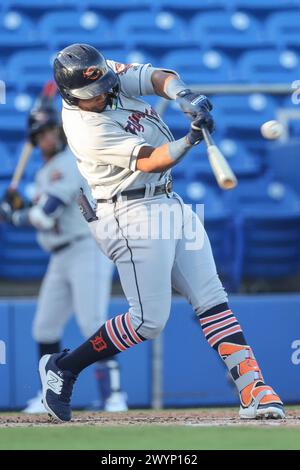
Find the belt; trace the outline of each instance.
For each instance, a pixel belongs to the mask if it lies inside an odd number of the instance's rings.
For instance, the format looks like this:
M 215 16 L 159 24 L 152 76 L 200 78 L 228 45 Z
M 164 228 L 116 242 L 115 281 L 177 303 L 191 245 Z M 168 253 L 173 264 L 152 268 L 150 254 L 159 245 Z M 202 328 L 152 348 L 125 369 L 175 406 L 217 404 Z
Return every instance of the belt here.
M 88 236 L 80 236 L 75 238 L 69 242 L 67 242 L 63 244 L 59 245 L 51 250 L 51 253 L 55 253 L 55 254 L 69 247 L 75 242 L 82 240 L 86 238 L 88 238 Z
M 137 188 L 135 189 L 127 190 L 115 195 L 110 199 L 97 199 L 97 203 L 114 203 L 118 201 L 119 196 L 125 197 L 127 201 L 130 200 L 144 198 L 146 195 L 146 188 Z M 172 180 L 169 180 L 163 185 L 156 186 L 154 192 L 151 196 L 156 196 L 161 194 L 165 194 L 169 197 L 172 197 L 173 191 Z

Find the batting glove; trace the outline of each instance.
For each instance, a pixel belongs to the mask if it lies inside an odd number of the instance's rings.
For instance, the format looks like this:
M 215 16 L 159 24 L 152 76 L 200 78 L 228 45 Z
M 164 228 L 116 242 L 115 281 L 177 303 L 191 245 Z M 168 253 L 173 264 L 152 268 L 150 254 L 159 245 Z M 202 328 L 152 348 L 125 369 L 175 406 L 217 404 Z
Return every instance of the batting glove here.
M 205 112 L 203 111 L 198 113 L 196 118 L 191 124 L 189 133 L 187 135 L 187 139 L 191 145 L 196 145 L 200 143 L 203 139 L 203 134 L 201 128 L 202 126 L 206 127 L 209 131 L 211 134 L 214 130 L 214 121 L 210 113 L 209 112 Z
M 210 101 L 206 96 L 199 93 L 194 93 L 189 88 L 178 93 L 176 100 L 179 104 L 181 108 L 184 113 L 189 115 L 194 120 L 199 112 L 210 112 L 213 107 Z

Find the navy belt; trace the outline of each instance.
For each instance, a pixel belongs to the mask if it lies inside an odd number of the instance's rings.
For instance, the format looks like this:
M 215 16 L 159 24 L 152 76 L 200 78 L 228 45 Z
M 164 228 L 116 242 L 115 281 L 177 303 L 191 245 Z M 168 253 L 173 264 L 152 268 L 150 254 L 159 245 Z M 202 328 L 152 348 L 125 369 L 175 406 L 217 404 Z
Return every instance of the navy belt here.
M 98 204 L 99 203 L 113 203 L 117 202 L 119 196 L 125 197 L 127 199 L 125 200 L 130 200 L 144 198 L 146 195 L 146 188 L 136 188 L 138 189 L 133 189 L 124 191 L 119 194 L 114 195 L 111 199 L 97 199 Z M 156 196 L 161 194 L 165 194 L 169 197 L 171 197 L 173 193 L 172 181 L 168 180 L 164 185 L 157 186 L 154 191 L 154 193 L 150 196 Z

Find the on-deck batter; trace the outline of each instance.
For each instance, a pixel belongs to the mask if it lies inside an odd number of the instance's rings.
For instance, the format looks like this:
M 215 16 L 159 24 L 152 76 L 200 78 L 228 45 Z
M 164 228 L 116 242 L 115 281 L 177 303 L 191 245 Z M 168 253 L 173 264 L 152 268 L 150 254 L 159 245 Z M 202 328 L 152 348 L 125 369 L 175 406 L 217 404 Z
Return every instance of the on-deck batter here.
M 73 311 L 78 325 L 84 338 L 88 338 L 98 326 L 106 320 L 111 289 L 113 265 L 99 250 L 90 233 L 88 225 L 81 215 L 76 200 L 81 187 L 88 193 L 88 187 L 78 170 L 74 157 L 66 144 L 66 140 L 62 130 L 60 116 L 53 107 L 44 105 L 31 111 L 28 121 L 28 136 L 33 145 L 39 147 L 45 162 L 35 176 L 34 195 L 31 206 L 13 211 L 8 219 L 16 226 L 31 225 L 37 229 L 37 238 L 41 247 L 51 254 L 49 264 L 39 292 L 36 312 L 33 323 L 33 338 L 37 343 L 40 356 L 61 351 L 60 343 L 65 326 Z M 108 411 L 123 411 L 127 409 L 126 402 L 120 390 L 119 370 L 117 361 L 99 361 L 95 372 L 104 409 Z M 41 402 L 41 392 L 30 400 L 24 411 L 28 413 L 46 412 Z M 14 198 L 10 191 L 9 197 Z

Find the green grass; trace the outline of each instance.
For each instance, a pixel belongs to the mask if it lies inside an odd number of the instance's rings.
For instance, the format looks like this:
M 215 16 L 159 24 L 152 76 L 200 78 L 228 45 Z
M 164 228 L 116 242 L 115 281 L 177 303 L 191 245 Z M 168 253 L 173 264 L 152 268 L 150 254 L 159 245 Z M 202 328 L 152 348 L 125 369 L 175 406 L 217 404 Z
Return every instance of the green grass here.
M 105 426 L 101 427 L 88 425 L 82 426 L 66 427 L 61 425 L 57 427 L 26 427 L 0 428 L 0 449 L 14 450 L 45 449 L 69 449 L 74 450 L 79 449 L 112 450 L 118 449 L 143 450 L 173 450 L 231 449 L 235 450 L 240 449 L 300 449 L 300 429 L 287 428 L 283 427 L 277 428 L 217 427 L 158 426 Z

